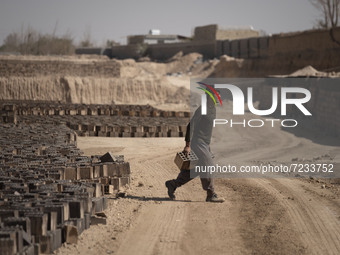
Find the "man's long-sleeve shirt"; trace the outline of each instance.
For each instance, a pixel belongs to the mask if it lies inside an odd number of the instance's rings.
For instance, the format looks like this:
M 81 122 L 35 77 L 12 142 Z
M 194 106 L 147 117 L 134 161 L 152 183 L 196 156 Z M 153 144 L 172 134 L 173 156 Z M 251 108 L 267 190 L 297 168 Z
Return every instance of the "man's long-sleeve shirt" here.
M 214 104 L 210 98 L 208 97 L 209 98 L 207 104 L 207 114 L 205 115 L 201 115 L 201 106 L 195 111 L 194 115 L 187 126 L 186 134 L 185 139 L 186 142 L 197 142 L 202 143 L 202 142 L 209 145 L 211 140 L 213 126 L 213 122 L 216 117 L 216 108 Z

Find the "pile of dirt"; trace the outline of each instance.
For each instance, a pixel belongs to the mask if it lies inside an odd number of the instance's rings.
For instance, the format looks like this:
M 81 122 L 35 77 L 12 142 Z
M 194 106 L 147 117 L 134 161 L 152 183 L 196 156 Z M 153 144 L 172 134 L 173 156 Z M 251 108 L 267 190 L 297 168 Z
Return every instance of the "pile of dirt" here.
M 289 76 L 293 77 L 302 76 L 315 76 L 319 73 L 318 72 L 316 69 L 309 65 L 310 66 L 307 66 L 290 74 Z
M 315 68 L 309 65 L 292 73 L 287 76 L 290 77 L 340 77 L 340 73 L 332 72 L 324 72 L 316 70 Z
M 8 56 L 0 58 L 4 70 L 8 70 L 7 66 L 14 61 L 24 67 L 20 69 L 32 71 L 22 72 L 16 68 L 11 68 L 12 71 L 0 78 L 0 99 L 17 100 L 48 100 L 69 103 L 102 104 L 149 104 L 162 109 L 181 110 L 188 110 L 190 93 L 190 77 L 194 76 L 207 77 L 214 69 L 218 61 L 204 61 L 202 54 L 192 53 L 185 55 L 178 53 L 167 62 L 163 63 L 150 62 L 146 61 L 138 62 L 132 59 L 118 60 L 111 60 L 105 57 L 83 56 L 52 57 L 18 56 Z M 48 66 L 48 70 L 42 73 L 37 71 L 42 66 Z M 60 71 L 66 64 L 72 66 L 64 71 Z M 83 65 L 86 65 L 86 72 L 78 72 L 84 70 Z
M 163 63 L 151 62 L 145 61 L 141 62 L 137 62 L 132 59 L 120 60 L 121 68 L 121 77 L 135 77 L 143 75 L 149 77 L 156 77 L 175 74 L 183 76 L 188 75 L 201 75 L 201 77 L 207 77 L 212 71 L 212 67 L 219 61 L 204 61 L 202 55 L 198 53 L 192 53 L 183 55 L 180 51 L 167 61 Z M 205 72 L 201 73 L 203 69 Z
M 240 59 L 228 56 L 229 55 L 224 55 L 220 57 L 220 60 L 218 64 L 216 64 L 215 69 L 211 74 L 210 77 L 242 77 L 242 70 L 244 66 L 244 59 Z

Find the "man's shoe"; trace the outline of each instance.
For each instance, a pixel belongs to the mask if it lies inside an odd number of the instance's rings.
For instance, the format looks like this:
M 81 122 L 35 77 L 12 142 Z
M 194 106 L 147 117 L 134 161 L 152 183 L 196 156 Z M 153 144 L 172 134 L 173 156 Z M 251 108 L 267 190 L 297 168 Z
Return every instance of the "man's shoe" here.
M 176 189 L 176 183 L 175 185 L 174 180 L 169 180 L 165 182 L 165 186 L 167 187 L 168 191 L 168 195 L 171 200 L 175 200 L 175 198 L 176 198 L 174 193 Z
M 221 203 L 225 202 L 225 199 L 223 198 L 218 198 L 217 194 L 213 194 L 212 196 L 207 196 L 206 201 L 207 202 Z

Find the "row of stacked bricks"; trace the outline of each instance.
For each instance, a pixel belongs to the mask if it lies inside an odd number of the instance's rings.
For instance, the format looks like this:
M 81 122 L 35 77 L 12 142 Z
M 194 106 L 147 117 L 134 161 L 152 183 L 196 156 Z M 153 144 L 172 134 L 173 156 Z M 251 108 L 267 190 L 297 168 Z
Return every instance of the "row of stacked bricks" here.
M 189 118 L 189 112 L 179 111 L 166 111 L 157 109 L 152 107 L 148 105 L 93 105 L 71 104 L 63 104 L 54 102 L 18 101 L 5 101 L 1 103 L 2 108 L 9 105 L 15 105 L 17 115 L 22 115 L 27 116 L 31 115 L 40 116 L 58 115 L 62 116 L 67 115 L 74 116 L 78 115 L 83 116 L 114 116 L 147 117 L 168 117 Z
M 188 119 L 184 118 L 176 119 L 178 118 L 147 117 L 143 118 L 135 117 L 127 117 L 123 116 L 118 118 L 117 117 L 101 116 L 47 116 L 43 117 L 37 116 L 21 116 L 17 118 L 19 123 L 43 123 L 47 121 L 60 124 L 64 124 L 75 131 L 80 136 L 120 137 L 183 137 L 186 133 Z
M 159 125 L 146 121 L 141 125 L 136 125 L 135 123 L 131 123 L 126 122 L 125 126 L 99 123 L 86 123 L 87 120 L 80 120 L 76 124 L 74 118 L 71 122 L 67 122 L 67 126 L 76 131 L 78 135 L 83 136 L 89 136 L 112 137 L 181 137 L 185 136 L 187 126 L 184 121 L 181 123 L 172 123 L 160 123 Z
M 3 117 L 3 123 L 16 123 L 18 119 L 24 122 L 34 122 L 38 121 L 43 122 L 48 118 L 57 122 L 65 122 L 67 126 L 76 131 L 78 135 L 83 136 L 121 137 L 184 137 L 186 130 L 186 125 L 189 119 L 189 112 L 161 111 L 149 106 L 123 105 L 108 106 L 108 105 L 89 106 L 79 105 L 60 105 L 31 102 L 29 103 L 2 104 L 3 116 L 14 116 L 12 117 Z
M 85 157 L 76 146 L 77 135 L 64 125 L 57 126 L 49 122 L 45 124 L 4 124 L 0 126 L 1 135 L 0 140 L 0 254 L 30 254 L 51 253 L 60 247 L 63 242 L 75 243 L 79 235 L 86 229 L 90 227 L 92 221 L 96 219 L 95 215 L 107 208 L 108 199 L 103 195 L 107 193 L 111 194 L 129 184 L 130 177 L 130 167 L 128 162 L 124 162 L 124 156 L 114 156 L 109 153 L 102 156 Z
M 0 106 L 1 114 L 1 122 L 6 123 L 16 123 L 17 121 L 16 105 L 14 104 L 5 104 L 4 106 L 3 104 L 1 108 Z

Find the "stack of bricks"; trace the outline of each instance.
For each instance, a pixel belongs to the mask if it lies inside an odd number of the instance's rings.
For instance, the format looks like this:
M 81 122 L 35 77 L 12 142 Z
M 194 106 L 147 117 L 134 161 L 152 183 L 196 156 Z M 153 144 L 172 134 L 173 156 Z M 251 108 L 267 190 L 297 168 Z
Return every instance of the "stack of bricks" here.
M 77 135 L 84 136 L 121 137 L 181 137 L 185 136 L 186 126 L 189 120 L 189 112 L 163 111 L 154 108 L 150 106 L 126 105 L 78 105 L 58 104 L 42 102 L 10 102 L 14 105 L 18 122 L 27 123 L 33 123 L 49 121 L 56 123 L 66 123 L 68 127 L 76 131 Z
M 56 102 L 36 101 L 28 101 L 8 100 L 5 101 L 0 101 L 0 106 L 2 107 L 9 104 L 16 105 L 17 113 L 18 115 L 29 116 L 33 115 L 44 116 L 54 116 L 58 115 L 62 116 L 66 115 L 73 116 L 77 115 L 84 116 L 118 116 L 141 117 L 162 117 L 189 118 L 189 112 L 183 111 L 167 111 L 156 109 L 149 105 L 94 105 L 72 104 L 64 104 Z
M 14 104 L 3 104 L 0 109 L 1 109 L 1 119 L 3 123 L 12 123 L 16 124 L 17 122 L 16 105 Z
M 82 156 L 82 152 L 76 147 L 77 137 L 75 133 L 64 125 L 56 125 L 47 121 L 45 124 L 4 124 L 0 126 L 0 131 L 2 135 L 0 139 L 0 254 L 30 254 L 51 253 L 60 247 L 63 242 L 72 243 L 76 242 L 78 236 L 86 229 L 90 227 L 91 221 L 97 213 L 106 209 L 108 201 L 104 194 L 112 194 L 128 185 L 130 180 L 130 168 L 129 163 L 124 161 L 124 156 L 115 156 L 108 153 L 101 157 L 97 156 L 90 157 Z

